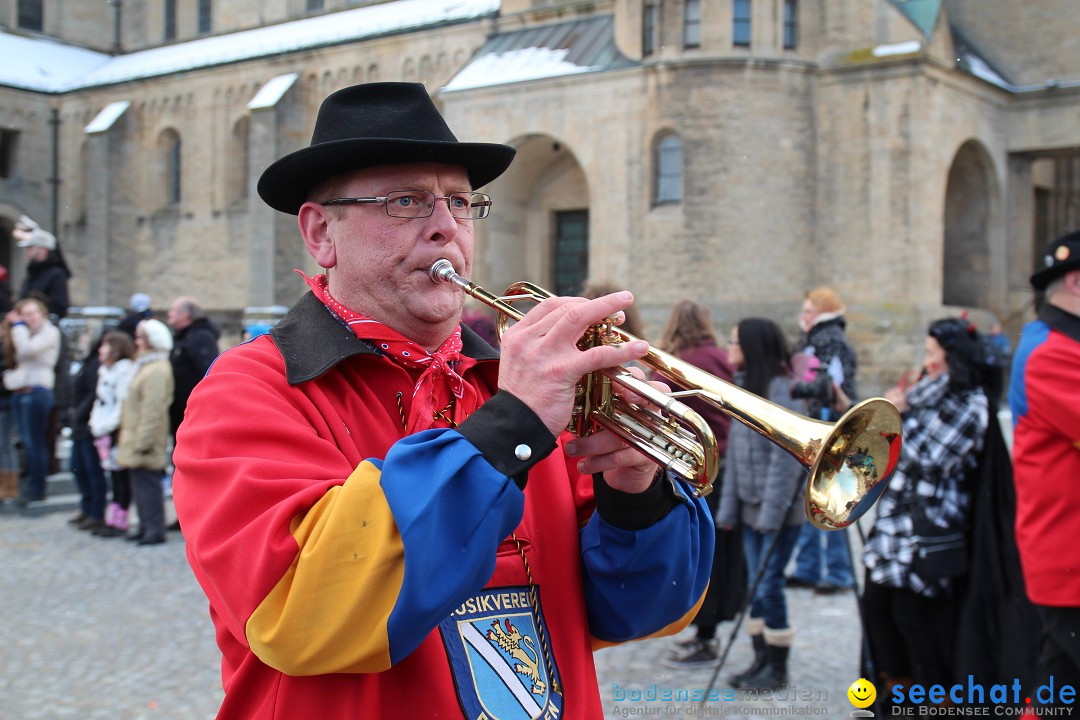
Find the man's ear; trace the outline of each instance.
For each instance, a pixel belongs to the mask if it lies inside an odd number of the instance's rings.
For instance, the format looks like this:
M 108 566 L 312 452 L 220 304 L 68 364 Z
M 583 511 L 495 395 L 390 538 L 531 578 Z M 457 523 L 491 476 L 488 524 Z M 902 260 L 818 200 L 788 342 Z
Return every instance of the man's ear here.
M 1069 289 L 1072 294 L 1080 296 L 1080 270 L 1071 270 L 1065 276 L 1065 285 L 1067 289 Z
M 298 213 L 298 225 L 307 250 L 321 268 L 330 268 L 336 266 L 336 249 L 329 232 L 330 210 L 317 203 L 309 201 L 303 204 Z

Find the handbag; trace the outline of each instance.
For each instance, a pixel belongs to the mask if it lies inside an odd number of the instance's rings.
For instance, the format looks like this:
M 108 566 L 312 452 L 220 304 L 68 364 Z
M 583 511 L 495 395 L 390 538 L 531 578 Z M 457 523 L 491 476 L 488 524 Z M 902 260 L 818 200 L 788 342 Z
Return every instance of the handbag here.
M 925 514 L 921 505 L 916 497 L 911 504 L 911 510 L 914 533 L 914 553 L 912 561 L 912 570 L 924 580 L 932 581 L 956 577 L 967 573 L 969 564 L 966 534 L 963 528 L 937 526 Z

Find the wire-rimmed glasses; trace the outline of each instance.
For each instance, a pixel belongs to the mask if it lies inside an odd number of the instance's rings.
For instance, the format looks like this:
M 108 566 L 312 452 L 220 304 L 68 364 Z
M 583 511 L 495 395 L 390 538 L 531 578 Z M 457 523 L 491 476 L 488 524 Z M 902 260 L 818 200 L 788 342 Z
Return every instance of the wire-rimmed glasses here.
M 388 216 L 411 219 L 426 218 L 433 214 L 435 200 L 445 201 L 452 216 L 461 219 L 482 219 L 489 215 L 492 204 L 492 198 L 485 193 L 475 192 L 458 192 L 445 196 L 437 196 L 430 191 L 418 190 L 397 190 L 380 197 L 345 197 L 322 201 L 320 205 L 327 206 L 357 204 L 382 204 Z

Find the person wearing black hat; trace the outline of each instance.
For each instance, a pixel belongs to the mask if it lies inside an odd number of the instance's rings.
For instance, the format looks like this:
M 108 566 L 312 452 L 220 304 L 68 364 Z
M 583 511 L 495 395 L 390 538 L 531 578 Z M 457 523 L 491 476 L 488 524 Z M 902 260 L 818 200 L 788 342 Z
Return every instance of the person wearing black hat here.
M 1014 426 L 1013 468 L 1016 497 L 1016 537 L 1027 594 L 1043 620 L 1043 634 L 1037 675 L 1043 683 L 1052 675 L 1057 686 L 1080 686 L 1080 555 L 1074 550 L 1080 535 L 1080 231 L 1072 232 L 1049 244 L 1044 257 L 1044 266 L 1031 276 L 1031 285 L 1045 295 L 1036 320 L 1024 326 L 1013 361 L 1009 394 Z
M 28 216 L 23 215 L 16 223 L 12 233 L 17 241 L 17 246 L 25 249 L 28 261 L 27 272 L 20 294 L 20 298 L 34 297 L 46 303 L 50 314 L 56 319 L 62 319 L 67 315 L 69 303 L 68 281 L 72 274 L 61 253 L 55 236 L 42 228 Z
M 454 284 L 433 282 L 428 269 L 441 257 L 467 277 L 473 268 L 474 224 L 489 214 L 493 200 L 478 189 L 506 172 L 516 151 L 507 145 L 458 142 L 421 84 L 373 83 L 333 92 L 320 107 L 311 144 L 272 163 L 259 178 L 258 192 L 271 207 L 296 216 L 305 247 L 325 272 L 306 279 L 310 289 L 270 332 L 222 353 L 190 397 L 175 449 L 174 499 L 192 568 L 209 599 L 223 658 L 224 701 L 218 718 L 511 717 L 595 718 L 603 712 L 592 656 L 593 647 L 683 628 L 704 595 L 711 565 L 713 522 L 702 499 L 608 431 L 575 440 L 564 434 L 579 377 L 639 358 L 648 351 L 644 341 L 579 350 L 575 344 L 589 327 L 631 305 L 631 293 L 545 300 L 505 332 L 500 355 L 459 322 L 465 296 Z

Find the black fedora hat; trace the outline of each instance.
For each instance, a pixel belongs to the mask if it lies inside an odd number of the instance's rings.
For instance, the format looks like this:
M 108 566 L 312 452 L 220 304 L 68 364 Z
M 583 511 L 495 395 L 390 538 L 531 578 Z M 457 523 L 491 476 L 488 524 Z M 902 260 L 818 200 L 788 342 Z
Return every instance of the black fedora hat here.
M 1080 269 L 1080 231 L 1074 231 L 1059 238 L 1048 245 L 1044 258 L 1045 267 L 1037 271 L 1031 276 L 1030 281 L 1033 287 L 1039 290 L 1044 290 L 1054 280 L 1072 270 Z
M 313 186 L 326 179 L 347 171 L 380 165 L 431 162 L 462 166 L 466 169 L 473 190 L 503 174 L 517 151 L 512 147 L 498 144 L 458 142 L 421 83 L 364 83 L 334 92 L 323 101 L 317 117 L 310 146 L 284 156 L 265 169 L 257 185 L 258 193 L 269 206 L 286 213 L 297 214 Z

